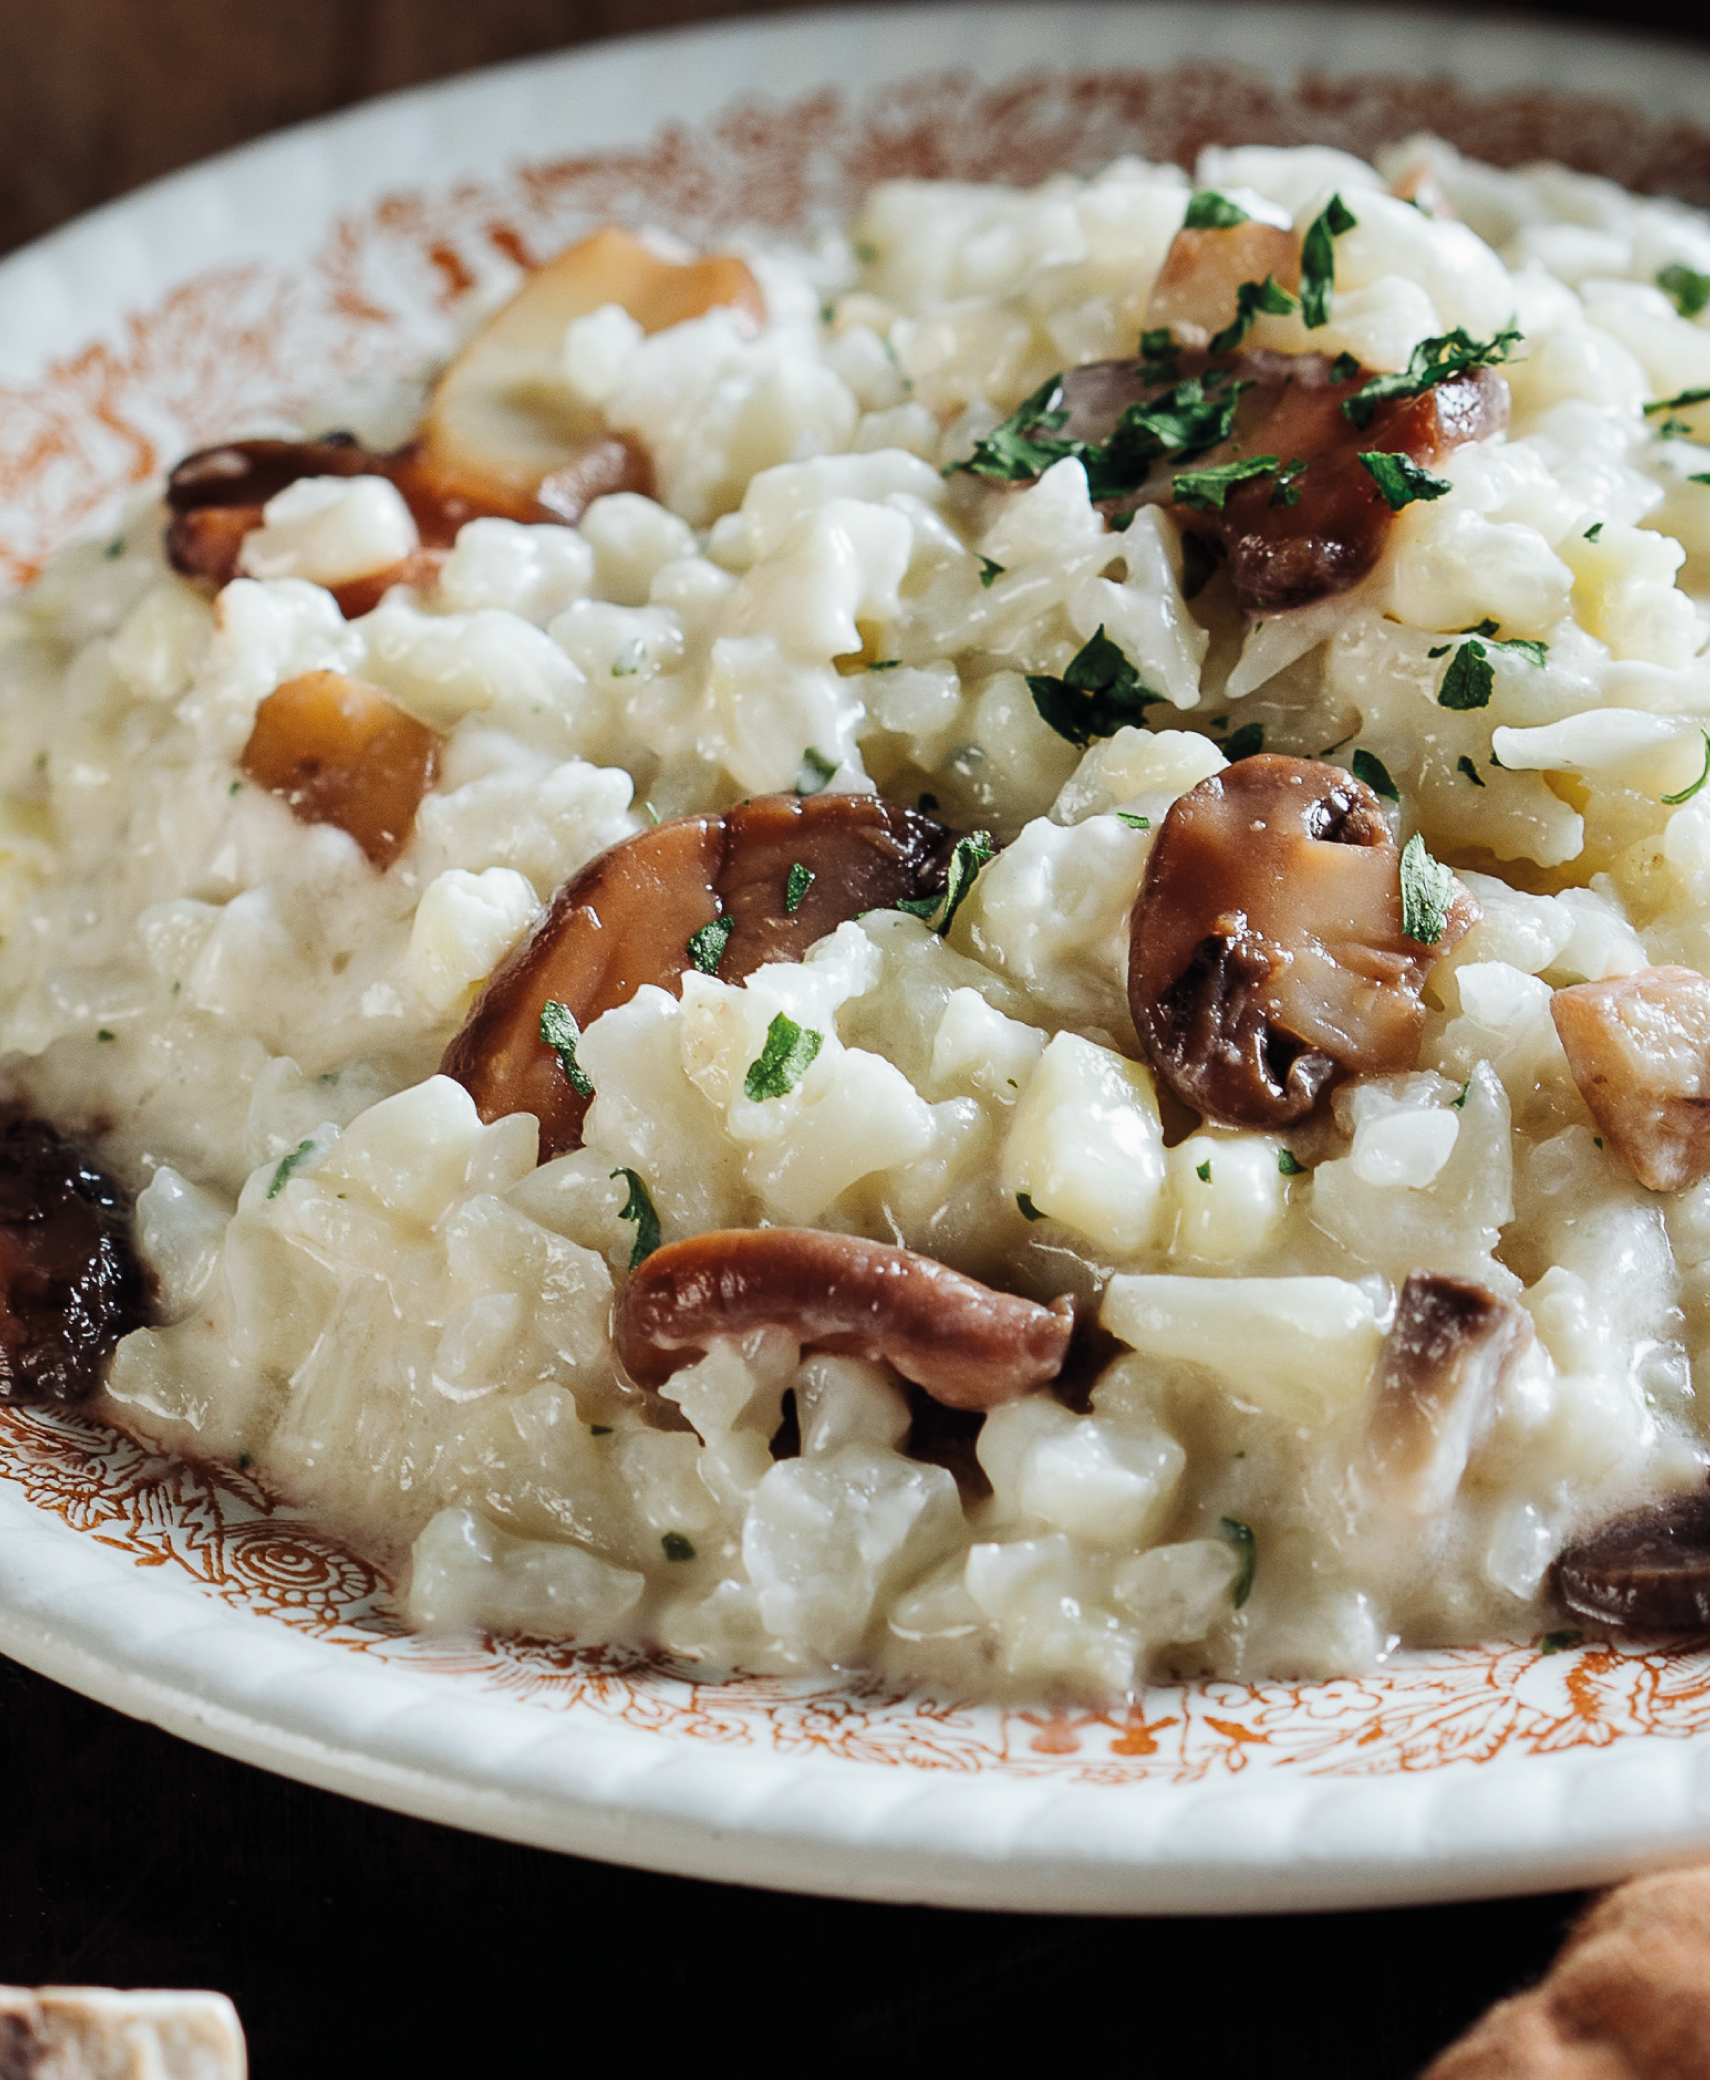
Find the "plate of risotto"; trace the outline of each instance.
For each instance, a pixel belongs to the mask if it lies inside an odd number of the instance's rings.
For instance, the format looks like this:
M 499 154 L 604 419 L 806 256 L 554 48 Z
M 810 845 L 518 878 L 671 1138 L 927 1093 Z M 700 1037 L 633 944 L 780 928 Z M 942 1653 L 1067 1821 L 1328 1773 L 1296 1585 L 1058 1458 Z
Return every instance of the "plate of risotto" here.
M 1116 1911 L 1355 1905 L 1591 1882 L 1710 1845 L 1710 1234 L 1710 73 L 1678 51 L 1404 16 L 1159 7 L 830 14 L 608 46 L 385 101 L 177 176 L 10 259 L 0 275 L 0 1649 L 222 1751 L 405 1810 L 597 1857 L 849 1895 Z

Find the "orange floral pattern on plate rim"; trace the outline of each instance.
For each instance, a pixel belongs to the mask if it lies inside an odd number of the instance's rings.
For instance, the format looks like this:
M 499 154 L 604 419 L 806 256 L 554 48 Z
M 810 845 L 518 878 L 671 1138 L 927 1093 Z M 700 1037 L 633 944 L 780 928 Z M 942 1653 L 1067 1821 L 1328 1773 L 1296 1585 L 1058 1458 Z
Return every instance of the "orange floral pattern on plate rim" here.
M 872 181 L 904 174 L 1027 183 L 1061 169 L 1088 174 L 1125 151 L 1189 164 L 1205 143 L 1332 143 L 1361 155 L 1416 128 L 1422 81 L 1393 75 L 1303 76 L 1291 84 L 1226 64 L 1197 63 L 1158 73 L 1029 74 L 995 87 L 955 74 L 911 80 L 856 102 L 829 88 L 787 105 L 745 102 L 705 126 L 672 125 L 636 149 L 517 166 L 499 178 L 388 196 L 335 222 L 306 266 L 229 266 L 191 279 L 31 381 L 0 386 L 0 572 L 23 583 L 194 445 L 281 425 L 353 381 L 413 377 L 453 340 L 460 308 L 601 221 L 648 222 L 703 244 L 742 226 L 787 236 L 848 215 Z M 413 1636 L 388 1614 L 387 1581 L 372 1565 L 294 1517 L 246 1473 L 170 1459 L 75 1414 L 0 1407 L 0 1481 L 34 1509 L 139 1568 L 169 1568 L 236 1609 L 376 1660 L 400 1662 L 541 1710 L 584 1713 L 669 1737 L 951 1772 L 996 1770 L 1092 1784 L 1195 1783 L 1259 1768 L 1316 1776 L 1376 1776 L 1603 1746 L 1622 1739 L 1710 1734 L 1710 1641 L 1647 1647 L 1498 1645 L 1402 1655 L 1379 1673 L 1325 1683 L 1159 1685 L 1120 1710 L 969 1705 L 858 1678 L 705 1680 L 690 1668 L 627 1650 L 509 1639 L 449 1643 Z M 1446 77 L 1428 83 L 1434 129 L 1461 148 L 1507 165 L 1547 156 L 1634 187 L 1710 205 L 1710 129 L 1606 99 L 1530 88 L 1477 91 Z

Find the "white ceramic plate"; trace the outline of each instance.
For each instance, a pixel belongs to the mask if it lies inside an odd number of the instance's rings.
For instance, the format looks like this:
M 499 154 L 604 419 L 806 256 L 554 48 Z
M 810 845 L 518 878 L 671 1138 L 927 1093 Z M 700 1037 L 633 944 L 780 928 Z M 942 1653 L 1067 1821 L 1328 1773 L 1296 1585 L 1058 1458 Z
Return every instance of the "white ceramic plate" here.
M 1280 1909 L 1449 1898 L 1584 1883 L 1710 1850 L 1710 1653 L 1509 1647 L 1407 1656 L 1375 1676 L 1320 1686 L 1158 1688 L 1124 1712 L 966 1708 L 835 1681 L 708 1684 L 625 1654 L 511 1642 L 455 1649 L 405 1636 L 383 1616 L 383 1581 L 239 1475 L 169 1463 L 76 1418 L 0 1409 L 0 1649 L 82 1691 L 218 1749 L 327 1787 L 494 1834 L 672 1871 L 878 1898 L 1083 1911 Z M 220 159 L 97 213 L 0 266 L 0 566 L 16 581 L 63 543 L 108 524 L 126 494 L 202 441 L 263 427 L 336 386 L 410 370 L 448 341 L 459 303 L 518 257 L 542 257 L 611 217 L 712 239 L 744 225 L 791 232 L 847 210 L 871 179 L 902 171 L 1025 181 L 1133 151 L 1188 160 L 1205 141 L 1333 141 L 1360 152 L 1428 123 L 1467 149 L 1507 162 L 1543 154 L 1710 203 L 1710 62 L 1693 53 L 1556 32 L 1363 12 L 1039 5 L 774 18 L 533 62 L 378 103 Z

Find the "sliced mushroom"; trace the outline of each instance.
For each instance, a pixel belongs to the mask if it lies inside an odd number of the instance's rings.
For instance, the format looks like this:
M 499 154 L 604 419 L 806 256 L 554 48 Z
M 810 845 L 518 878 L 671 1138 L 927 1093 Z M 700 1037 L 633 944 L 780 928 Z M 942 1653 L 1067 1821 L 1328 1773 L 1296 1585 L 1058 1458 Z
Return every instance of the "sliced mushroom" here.
M 1647 1632 L 1700 1631 L 1710 1629 L 1710 1496 L 1695 1493 L 1619 1517 L 1583 1543 L 1570 1546 L 1557 1558 L 1552 1570 L 1553 1585 L 1561 1602 L 1573 1614 L 1622 1629 Z
M 75 1402 L 98 1391 L 105 1365 L 119 1339 L 148 1320 L 150 1284 L 132 1248 L 129 1197 L 51 1125 L 13 1109 L 0 1111 L 0 1402 Z
M 1657 1192 L 1679 1191 L 1710 1174 L 1710 979 L 1685 967 L 1660 965 L 1625 976 L 1558 989 L 1551 998 L 1551 1013 L 1576 1085 L 1613 1152 L 1642 1186 Z
M 300 822 L 334 824 L 354 838 L 376 869 L 389 868 L 410 838 L 419 805 L 436 776 L 442 739 L 382 690 L 328 669 L 287 680 L 261 702 L 239 768 L 255 784 L 284 799 Z
M 1418 397 L 1381 403 L 1365 429 L 1356 429 L 1341 407 L 1368 378 L 1368 370 L 1339 381 L 1327 357 L 1255 351 L 1224 356 L 1213 363 L 1200 353 L 1178 356 L 1181 375 L 1206 378 L 1213 368 L 1243 386 L 1231 439 L 1186 466 L 1201 470 L 1248 455 L 1276 455 L 1283 465 L 1305 464 L 1290 482 L 1293 504 L 1276 499 L 1277 478 L 1265 475 L 1230 488 L 1220 510 L 1205 511 L 1173 500 L 1176 468 L 1158 469 L 1136 497 L 1109 502 L 1113 513 L 1138 503 L 1168 503 L 1176 520 L 1226 559 L 1237 598 L 1250 617 L 1274 614 L 1345 592 L 1370 573 L 1383 551 L 1394 516 L 1359 457 L 1362 452 L 1397 453 L 1425 466 L 1457 446 L 1496 435 L 1508 422 L 1508 390 L 1500 376 L 1485 368 L 1440 384 Z M 1064 381 L 1068 434 L 1086 440 L 1106 440 L 1127 406 L 1156 399 L 1163 386 L 1141 383 L 1133 363 L 1103 363 L 1076 369 Z
M 731 926 L 715 964 L 721 980 L 740 981 L 766 962 L 799 960 L 814 942 L 861 912 L 927 896 L 943 888 L 951 836 L 939 824 L 875 795 L 758 797 L 721 817 L 702 816 L 665 823 L 608 849 L 559 891 L 538 930 L 492 976 L 442 1062 L 442 1071 L 467 1087 L 486 1121 L 527 1110 L 541 1122 L 541 1161 L 579 1146 L 588 1098 L 578 1095 L 558 1054 L 540 1038 L 543 1007 L 557 1001 L 584 1027 L 649 983 L 674 990 L 695 961 L 689 942 L 703 927 L 728 917 Z M 811 877 L 804 888 L 791 906 L 791 870 L 800 865 Z
M 1293 232 L 1249 217 L 1227 228 L 1182 228 L 1172 240 L 1148 300 L 1144 320 L 1147 328 L 1168 327 L 1182 344 L 1201 348 L 1236 317 L 1239 286 L 1271 277 L 1284 289 L 1295 290 L 1300 274 L 1300 246 Z
M 1066 1296 L 1048 1307 L 992 1289 L 923 1255 L 852 1236 L 801 1229 L 716 1230 L 657 1250 L 629 1279 L 615 1304 L 614 1341 L 621 1364 L 637 1384 L 655 1389 L 719 1338 L 740 1338 L 765 1326 L 786 1329 L 807 1351 L 833 1351 L 885 1363 L 949 1408 L 986 1410 L 1013 1400 L 1056 1377 L 1073 1331 L 1073 1304 Z
M 1131 926 L 1128 999 L 1141 1044 L 1174 1095 L 1208 1118 L 1237 1126 L 1276 1127 L 1302 1118 L 1331 1086 L 1349 1076 L 1407 1071 L 1416 1063 L 1424 1017 L 1420 994 L 1431 967 L 1476 922 L 1478 907 L 1458 885 L 1440 940 L 1423 946 L 1403 932 L 1398 851 L 1376 794 L 1346 772 L 1321 762 L 1260 753 L 1205 780 L 1171 806 L 1153 844 Z
M 574 519 L 596 493 L 588 488 L 588 473 L 615 466 L 594 458 L 622 444 L 606 432 L 598 412 L 568 404 L 560 367 L 565 333 L 571 322 L 606 305 L 619 305 L 649 334 L 725 306 L 742 309 L 758 324 L 765 318 L 764 300 L 750 268 L 731 254 L 682 263 L 665 259 L 623 230 L 606 226 L 531 273 L 516 296 L 478 330 L 440 378 L 416 447 L 417 466 L 443 492 L 469 499 L 482 510 L 541 518 L 535 508 Z M 602 481 L 600 489 L 649 488 L 643 480 L 623 486 Z M 634 465 L 644 473 L 647 459 L 631 449 Z
M 1360 1464 L 1363 1486 L 1376 1498 L 1417 1518 L 1441 1513 L 1453 1501 L 1469 1456 L 1491 1421 L 1497 1394 L 1533 1340 L 1533 1323 L 1525 1309 L 1477 1284 L 1439 1273 L 1415 1272 L 1404 1283 L 1376 1372 L 1376 1398 Z

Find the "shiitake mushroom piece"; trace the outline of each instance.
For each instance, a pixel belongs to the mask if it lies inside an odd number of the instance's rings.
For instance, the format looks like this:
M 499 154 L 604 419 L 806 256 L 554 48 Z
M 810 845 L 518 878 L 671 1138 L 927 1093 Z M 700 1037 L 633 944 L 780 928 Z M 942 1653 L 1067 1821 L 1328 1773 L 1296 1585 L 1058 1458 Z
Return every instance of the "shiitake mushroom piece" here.
M 1695 1493 L 1623 1515 L 1585 1541 L 1566 1548 L 1553 1564 L 1550 1582 L 1559 1601 L 1575 1615 L 1605 1626 L 1636 1632 L 1710 1631 L 1710 1494 Z
M 1209 777 L 1174 803 L 1157 831 L 1132 917 L 1128 985 L 1131 1012 L 1143 1047 L 1164 1083 L 1181 1101 L 1208 1119 L 1239 1127 L 1276 1128 L 1304 1117 L 1332 1085 L 1350 1076 L 1401 1072 L 1415 1067 L 1425 1015 L 1419 996 L 1431 968 L 1477 919 L 1477 905 L 1458 887 L 1438 942 L 1423 946 L 1404 932 L 1399 853 L 1377 795 L 1352 774 L 1319 761 L 1259 753 Z
M 1683 966 L 1665 965 L 1555 990 L 1549 1007 L 1576 1086 L 1610 1148 L 1638 1183 L 1652 1191 L 1676 1193 L 1710 1175 L 1710 978 Z
M 952 833 L 915 811 L 871 794 L 756 797 L 725 814 L 668 821 L 608 848 L 559 891 L 536 932 L 495 971 L 444 1057 L 441 1071 L 468 1088 L 484 1120 L 531 1111 L 541 1123 L 541 1161 L 579 1146 L 589 1099 L 574 1088 L 560 1054 L 541 1037 L 541 1016 L 549 1001 L 564 1006 L 581 1030 L 649 983 L 675 991 L 696 958 L 689 941 L 718 919 L 730 921 L 714 970 L 722 981 L 739 982 L 768 962 L 799 960 L 816 940 L 865 911 L 936 894 L 945 884 Z
M 100 1386 L 107 1361 L 120 1338 L 148 1322 L 153 1288 L 131 1241 L 131 1203 L 127 1193 L 58 1128 L 15 1107 L 0 1108 L 0 1402 L 74 1403 L 89 1398 Z

